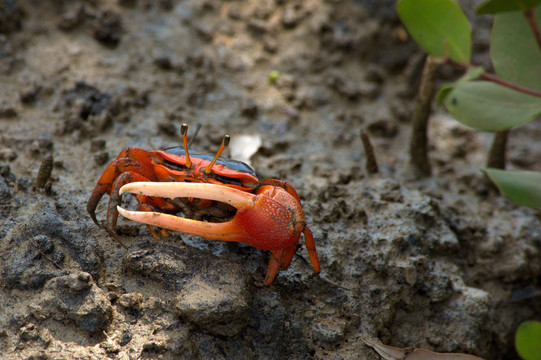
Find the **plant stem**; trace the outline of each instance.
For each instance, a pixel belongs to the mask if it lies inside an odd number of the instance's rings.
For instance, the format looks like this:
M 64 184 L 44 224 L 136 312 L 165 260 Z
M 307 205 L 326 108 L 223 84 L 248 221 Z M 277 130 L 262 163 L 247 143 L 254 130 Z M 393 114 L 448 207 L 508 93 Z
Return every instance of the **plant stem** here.
M 378 173 L 378 167 L 376 157 L 371 143 L 367 133 L 362 129 L 360 135 L 362 142 L 363 146 L 366 156 L 366 170 L 369 174 L 373 174 Z
M 431 110 L 431 106 L 435 91 L 435 84 L 437 72 L 440 63 L 436 59 L 429 55 L 426 59 L 418 94 L 416 107 L 414 116 L 409 150 L 410 154 L 410 163 L 418 176 L 425 177 L 431 175 L 431 169 L 428 157 L 428 133 L 427 135 L 428 120 Z
M 506 161 L 506 152 L 507 142 L 509 130 L 503 130 L 505 131 L 495 132 L 492 145 L 489 154 L 487 162 L 487 168 L 505 169 Z
M 480 78 L 493 82 L 498 84 L 515 90 L 532 96 L 541 97 L 541 92 L 527 88 L 511 82 L 507 81 L 485 71 L 480 76 Z M 450 64 L 464 71 L 468 70 L 470 66 L 463 64 L 457 62 L 450 59 L 446 59 L 445 61 Z
M 531 8 L 523 12 L 523 14 L 527 21 L 530 27 L 539 47 L 541 50 L 541 35 L 540 31 L 535 15 L 533 8 Z

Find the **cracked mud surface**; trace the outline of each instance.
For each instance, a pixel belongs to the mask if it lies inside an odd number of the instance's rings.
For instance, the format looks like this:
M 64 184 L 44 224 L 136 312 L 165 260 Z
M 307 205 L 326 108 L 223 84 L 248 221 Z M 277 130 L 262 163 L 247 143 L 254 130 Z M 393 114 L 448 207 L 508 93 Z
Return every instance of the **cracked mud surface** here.
M 416 346 L 442 352 L 465 352 L 491 359 L 514 359 L 513 334 L 520 321 L 540 317 L 540 302 L 534 290 L 540 279 L 541 220 L 538 212 L 515 206 L 490 189 L 478 168 L 483 168 L 490 136 L 466 129 L 439 110 L 430 122 L 432 178 L 413 181 L 408 168 L 409 123 L 422 56 L 415 45 L 405 39 L 391 2 L 263 1 L 28 1 L 0 0 L 0 323 L 0 351 L 6 359 L 80 358 L 249 359 L 378 359 L 360 340 L 364 336 L 398 347 Z M 202 126 L 191 148 L 214 154 L 224 134 L 259 133 L 264 141 L 251 162 L 262 178 L 273 177 L 290 182 L 300 194 L 307 220 L 315 236 L 322 268 L 321 276 L 314 276 L 304 245 L 298 250 L 290 268 L 280 272 L 271 288 L 261 287 L 270 254 L 245 245 L 215 242 L 177 233 L 158 243 L 144 226 L 120 219 L 119 226 L 129 249 L 124 249 L 90 219 L 85 204 L 103 169 L 127 145 L 155 149 L 179 144 L 178 128 L 183 123 Z M 533 123 L 512 132 L 509 148 L 509 167 L 541 171 L 541 151 L 535 144 L 541 125 Z M 368 176 L 359 133 L 362 128 L 369 133 L 378 158 L 381 173 Z M 37 190 L 39 167 L 49 155 L 53 155 L 52 176 Z M 486 49 L 487 33 L 476 33 L 476 49 Z M 105 196 L 97 210 L 98 219 L 104 220 L 108 200 Z M 275 81 L 269 81 L 272 71 L 279 71 Z

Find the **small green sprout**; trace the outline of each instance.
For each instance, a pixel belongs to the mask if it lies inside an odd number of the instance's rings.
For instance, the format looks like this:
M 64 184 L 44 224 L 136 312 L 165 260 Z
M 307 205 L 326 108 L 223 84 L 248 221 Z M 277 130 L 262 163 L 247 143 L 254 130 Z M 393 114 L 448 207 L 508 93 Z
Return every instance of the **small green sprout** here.
M 279 71 L 275 70 L 272 70 L 269 74 L 268 76 L 268 80 L 270 84 L 276 84 L 277 81 L 280 74 Z

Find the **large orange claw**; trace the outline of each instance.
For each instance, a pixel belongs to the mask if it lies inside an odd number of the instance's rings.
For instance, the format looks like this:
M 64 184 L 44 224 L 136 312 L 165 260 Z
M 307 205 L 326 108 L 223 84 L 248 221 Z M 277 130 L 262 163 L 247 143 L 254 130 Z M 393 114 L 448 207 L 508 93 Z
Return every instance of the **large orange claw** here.
M 118 207 L 119 213 L 129 219 L 150 225 L 200 236 L 212 240 L 242 242 L 264 250 L 271 250 L 272 254 L 265 280 L 267 285 L 271 285 L 280 267 L 284 269 L 288 267 L 296 251 L 301 232 L 305 234 L 305 244 L 316 274 L 320 272 L 320 267 L 314 238 L 310 229 L 306 226 L 304 214 L 300 202 L 289 192 L 280 186 L 266 185 L 259 187 L 253 194 L 237 190 L 226 186 L 200 183 L 174 182 L 135 182 L 124 185 L 120 190 L 120 194 L 127 192 L 147 196 L 169 198 L 188 197 L 212 200 L 226 203 L 236 208 L 237 212 L 230 221 L 220 223 L 204 222 L 162 213 L 131 211 Z

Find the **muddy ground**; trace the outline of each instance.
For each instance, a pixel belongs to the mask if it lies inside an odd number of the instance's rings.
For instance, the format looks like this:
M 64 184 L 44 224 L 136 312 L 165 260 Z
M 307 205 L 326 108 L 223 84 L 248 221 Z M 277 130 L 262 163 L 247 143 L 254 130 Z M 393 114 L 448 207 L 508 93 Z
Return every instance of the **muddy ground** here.
M 489 188 L 479 169 L 484 165 L 490 136 L 464 128 L 439 109 L 431 120 L 430 142 L 433 177 L 415 180 L 408 166 L 409 129 L 422 55 L 400 26 L 391 1 L 205 1 L 145 0 L 32 1 L 0 0 L 0 26 L 0 351 L 4 359 L 137 359 L 242 359 L 378 359 L 360 340 L 363 336 L 396 346 L 415 346 L 443 352 L 464 352 L 492 359 L 514 359 L 513 335 L 521 320 L 540 318 L 539 296 L 541 225 L 539 212 L 517 207 Z M 262 286 L 269 253 L 237 243 L 219 243 L 177 233 L 158 243 L 145 226 L 121 219 L 118 226 L 128 249 L 121 248 L 86 212 L 86 202 L 104 168 L 127 145 L 155 149 L 179 144 L 178 129 L 183 122 L 201 128 L 191 148 L 214 154 L 224 134 L 259 134 L 264 142 L 251 162 L 260 175 L 290 181 L 300 194 L 308 223 L 315 236 L 323 272 L 315 277 L 303 245 L 288 270 L 281 271 L 271 288 Z M 539 121 L 512 132 L 509 148 L 509 167 L 541 171 L 541 148 L 535 145 L 541 135 Z M 368 175 L 364 169 L 365 156 L 359 135 L 362 128 L 369 133 L 378 157 L 380 174 Z M 481 18 L 475 36 L 476 62 L 485 64 L 490 18 Z M 54 158 L 51 178 L 38 190 L 38 170 L 49 154 Z M 98 219 L 105 219 L 107 196 L 97 208 Z M 458 74 L 442 68 L 442 76 L 449 79 Z

